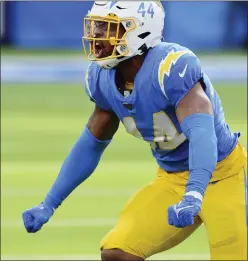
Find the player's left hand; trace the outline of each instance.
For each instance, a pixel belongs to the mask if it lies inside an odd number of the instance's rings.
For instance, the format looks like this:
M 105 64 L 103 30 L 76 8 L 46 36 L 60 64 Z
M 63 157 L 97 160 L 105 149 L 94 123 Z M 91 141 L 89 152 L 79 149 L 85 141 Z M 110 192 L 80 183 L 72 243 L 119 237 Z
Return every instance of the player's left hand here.
M 169 207 L 168 210 L 168 223 L 176 227 L 181 228 L 195 224 L 194 223 L 194 217 L 197 216 L 200 211 L 201 211 L 202 199 L 201 197 L 197 198 L 192 195 L 187 195 L 187 192 L 181 201 L 177 204 Z

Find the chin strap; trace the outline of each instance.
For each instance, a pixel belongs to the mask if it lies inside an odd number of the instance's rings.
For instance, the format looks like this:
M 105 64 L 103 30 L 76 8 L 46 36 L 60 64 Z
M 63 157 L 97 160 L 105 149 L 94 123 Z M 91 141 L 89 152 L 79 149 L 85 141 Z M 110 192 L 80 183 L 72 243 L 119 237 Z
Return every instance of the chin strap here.
M 111 69 L 115 67 L 120 63 L 123 61 L 124 61 L 138 55 L 142 55 L 144 52 L 148 50 L 146 46 L 142 45 L 142 49 L 141 46 L 138 51 L 131 56 L 125 56 L 118 58 L 108 59 L 100 61 L 97 61 L 97 64 L 103 68 L 106 69 Z
M 119 62 L 115 57 L 114 59 L 110 59 L 99 61 L 97 61 L 97 64 L 101 67 L 105 69 L 111 69 L 115 67 L 119 64 Z

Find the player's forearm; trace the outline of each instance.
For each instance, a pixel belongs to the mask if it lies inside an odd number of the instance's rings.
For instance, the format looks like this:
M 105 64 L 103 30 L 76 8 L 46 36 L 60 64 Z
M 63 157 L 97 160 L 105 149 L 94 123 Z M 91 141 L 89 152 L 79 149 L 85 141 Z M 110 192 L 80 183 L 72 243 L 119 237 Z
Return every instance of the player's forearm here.
M 213 115 L 198 113 L 200 114 L 193 114 L 185 118 L 181 124 L 182 129 L 189 141 L 189 167 L 190 173 L 189 178 L 186 189 L 186 192 L 193 191 L 199 192 L 203 196 L 211 178 L 217 162 L 217 140 L 215 132 L 214 123 L 214 119 Z
M 55 209 L 59 206 L 66 197 L 79 185 L 91 175 L 97 166 L 103 152 L 107 146 L 110 142 L 110 140 L 106 141 L 100 141 L 94 138 L 86 126 L 84 131 L 72 149 L 70 153 L 63 163 L 62 167 L 58 176 L 54 184 L 44 200 L 45 204 L 50 206 Z

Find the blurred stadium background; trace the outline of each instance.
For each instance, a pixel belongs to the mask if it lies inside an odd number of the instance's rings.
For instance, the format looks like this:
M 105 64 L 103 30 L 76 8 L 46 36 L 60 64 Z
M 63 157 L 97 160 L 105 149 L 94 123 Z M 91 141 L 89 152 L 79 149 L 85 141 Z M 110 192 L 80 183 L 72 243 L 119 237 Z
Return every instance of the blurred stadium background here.
M 27 234 L 22 224 L 21 215 L 22 211 L 41 202 L 54 180 L 64 159 L 85 125 L 94 105 L 88 101 L 83 89 L 84 74 L 87 64 L 81 44 L 81 37 L 83 33 L 83 18 L 93 2 L 1 2 L 1 141 L 1 260 L 13 259 L 18 260 L 66 259 L 99 260 L 99 241 L 113 225 L 127 199 L 140 187 L 156 176 L 156 165 L 150 153 L 149 146 L 125 133 L 122 126 L 104 156 L 96 172 L 68 198 L 46 226 L 38 234 Z M 166 2 L 165 40 L 182 44 L 192 49 L 201 59 L 203 68 L 210 77 L 222 100 L 228 122 L 233 131 L 242 131 L 241 141 L 247 148 L 247 2 Z M 203 225 L 197 232 L 179 246 L 167 252 L 153 257 L 152 259 L 196 259 L 201 260 L 209 258 L 207 235 Z

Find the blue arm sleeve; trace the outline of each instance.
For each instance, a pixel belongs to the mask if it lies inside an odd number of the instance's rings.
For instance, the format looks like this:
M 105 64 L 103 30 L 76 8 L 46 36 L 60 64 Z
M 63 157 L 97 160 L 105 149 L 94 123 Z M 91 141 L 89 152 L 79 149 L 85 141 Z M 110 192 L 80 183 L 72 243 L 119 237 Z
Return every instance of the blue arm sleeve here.
M 53 208 L 56 209 L 69 194 L 79 185 L 93 173 L 98 164 L 102 154 L 105 149 L 111 140 L 106 141 L 102 141 L 98 140 L 92 135 L 87 127 L 86 127 L 84 131 L 72 149 L 70 153 L 63 163 L 62 167 L 58 176 L 54 184 L 44 200 L 44 204 Z
M 186 192 L 193 191 L 199 192 L 203 196 L 211 178 L 212 174 L 215 169 L 217 161 L 217 140 L 215 132 L 214 123 L 214 119 L 212 115 L 206 114 L 197 113 L 189 116 L 184 119 L 181 124 L 181 128 L 185 135 L 189 141 L 189 169 L 190 173 L 188 182 L 186 188 Z

